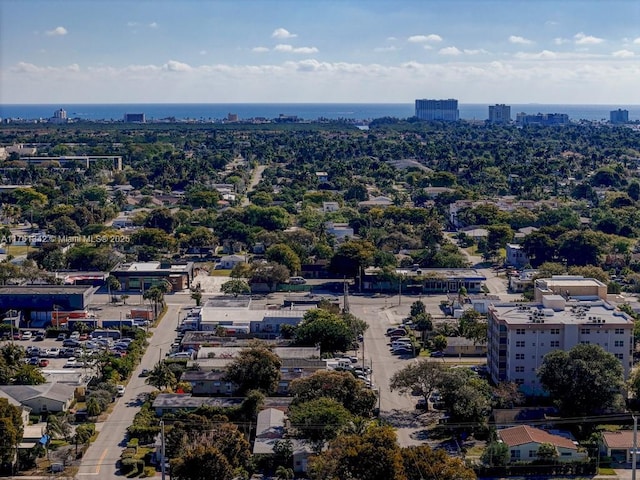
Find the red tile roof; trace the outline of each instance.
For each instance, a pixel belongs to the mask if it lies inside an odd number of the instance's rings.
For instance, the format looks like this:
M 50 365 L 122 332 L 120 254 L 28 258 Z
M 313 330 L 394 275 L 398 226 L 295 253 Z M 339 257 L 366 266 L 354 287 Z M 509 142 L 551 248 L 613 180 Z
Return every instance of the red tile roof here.
M 624 431 L 608 432 L 603 432 L 602 435 L 603 441 L 606 446 L 613 449 L 628 449 L 633 448 L 633 430 L 622 430 Z M 640 445 L 640 435 L 637 440 Z
M 548 443 L 558 447 L 573 449 L 578 449 L 573 441 L 562 436 L 551 434 L 544 430 L 525 425 L 498 430 L 498 435 L 504 443 L 510 447 L 532 443 Z

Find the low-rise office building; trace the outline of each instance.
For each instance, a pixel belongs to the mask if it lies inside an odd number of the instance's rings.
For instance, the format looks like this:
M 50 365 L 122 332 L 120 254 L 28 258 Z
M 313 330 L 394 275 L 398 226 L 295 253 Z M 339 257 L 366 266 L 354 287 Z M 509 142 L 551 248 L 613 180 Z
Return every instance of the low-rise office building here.
M 607 285 L 597 279 L 584 277 L 576 275 L 560 275 L 549 278 L 539 279 L 535 280 L 534 287 L 534 302 L 541 302 L 544 295 L 560 295 L 568 299 L 572 298 L 576 299 L 589 300 L 600 299 L 607 300 Z
M 189 288 L 194 277 L 194 262 L 175 263 L 163 262 L 134 262 L 132 263 L 120 263 L 111 273 L 121 284 L 122 290 L 129 291 L 138 291 L 143 292 L 154 286 L 167 281 L 171 286 L 173 291 L 181 291 Z

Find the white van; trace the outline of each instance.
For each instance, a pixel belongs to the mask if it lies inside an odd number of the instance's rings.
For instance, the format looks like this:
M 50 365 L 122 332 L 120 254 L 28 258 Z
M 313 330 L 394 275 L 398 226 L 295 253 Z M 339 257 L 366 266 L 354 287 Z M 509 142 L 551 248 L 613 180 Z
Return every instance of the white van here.
M 298 276 L 293 276 L 295 277 L 290 277 L 289 282 L 292 285 L 297 285 L 306 284 L 306 280 L 302 277 Z

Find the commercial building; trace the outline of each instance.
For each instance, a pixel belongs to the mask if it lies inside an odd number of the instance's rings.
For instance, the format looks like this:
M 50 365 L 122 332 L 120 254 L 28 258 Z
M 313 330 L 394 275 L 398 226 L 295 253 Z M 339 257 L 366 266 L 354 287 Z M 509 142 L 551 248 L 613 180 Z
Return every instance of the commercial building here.
M 519 385 L 524 393 L 534 395 L 546 394 L 537 377 L 537 370 L 541 366 L 545 355 L 553 350 L 569 350 L 578 344 L 593 344 L 598 345 L 619 359 L 623 368 L 625 379 L 629 374 L 632 363 L 634 322 L 632 318 L 603 300 L 582 301 L 574 299 L 568 300 L 559 295 L 543 295 L 541 303 L 521 304 L 501 304 L 490 306 L 488 314 L 488 342 L 487 365 L 490 376 L 494 382 L 512 381 Z
M 607 300 L 607 285 L 597 279 L 591 278 L 587 278 L 577 275 L 555 275 L 550 278 L 536 279 L 534 285 L 534 302 L 541 302 L 544 295 L 559 295 L 564 296 L 567 300 L 571 298 L 582 300 Z
M 534 125 L 548 126 L 561 125 L 565 125 L 569 124 L 569 118 L 567 114 L 551 113 L 544 114 L 540 113 L 533 115 L 522 112 L 516 115 L 516 123 L 521 126 Z
M 124 122 L 127 123 L 144 123 L 146 122 L 145 115 L 144 113 L 125 113 L 124 116 Z
M 493 124 L 501 124 L 503 125 L 511 123 L 511 107 L 507 105 L 503 104 L 497 104 L 489 106 L 489 114 L 488 123 Z
M 135 262 L 133 263 L 123 263 L 118 265 L 111 273 L 120 282 L 122 290 L 129 291 L 138 291 L 143 292 L 154 286 L 166 281 L 170 283 L 172 287 L 172 291 L 180 291 L 189 288 L 194 277 L 194 262 L 173 263 L 163 262 Z
M 629 114 L 628 110 L 618 109 L 617 110 L 611 111 L 610 112 L 610 123 L 615 124 L 629 123 Z
M 469 294 L 481 292 L 482 282 L 486 281 L 486 277 L 473 268 L 454 268 L 446 269 L 413 267 L 407 268 L 399 268 L 395 270 L 395 278 L 388 278 L 380 267 L 369 267 L 364 270 L 362 282 L 362 290 L 375 292 L 390 291 L 409 294 L 443 293 L 458 292 L 463 286 Z
M 417 99 L 415 102 L 415 116 L 420 120 L 454 122 L 459 120 L 458 99 Z

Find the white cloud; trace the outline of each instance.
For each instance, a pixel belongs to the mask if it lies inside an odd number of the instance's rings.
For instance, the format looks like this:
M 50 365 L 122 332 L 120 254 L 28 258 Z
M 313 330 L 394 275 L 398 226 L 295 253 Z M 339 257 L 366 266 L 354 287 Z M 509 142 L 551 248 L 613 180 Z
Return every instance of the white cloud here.
M 633 41 L 634 44 L 640 44 L 640 37 L 639 37 L 635 39 Z
M 388 36 L 386 40 L 391 41 L 396 41 L 397 39 L 396 37 L 392 36 L 389 37 Z
M 575 43 L 578 45 L 594 45 L 599 44 L 604 42 L 604 39 L 593 36 L 585 35 L 582 31 L 574 36 Z
M 454 46 L 450 46 L 452 47 L 446 47 L 441 49 L 438 53 L 441 55 L 454 56 L 458 56 L 464 54 L 461 50 Z
M 283 28 L 278 28 L 272 33 L 271 37 L 273 38 L 282 39 L 288 39 L 297 37 L 297 34 L 294 34 Z
M 275 51 L 291 53 L 297 53 L 304 54 L 317 53 L 318 49 L 315 47 L 294 47 L 288 44 L 279 44 L 274 47 Z
M 397 47 L 392 45 L 392 46 L 381 47 L 377 47 L 372 51 L 381 53 L 388 52 L 397 51 L 398 49 Z
M 155 22 L 151 22 L 148 26 L 151 28 L 158 28 L 159 25 L 154 21 Z
M 634 52 L 629 50 L 624 49 L 620 50 L 619 50 L 612 53 L 612 56 L 618 58 L 627 58 L 634 57 Z
M 557 26 L 559 23 L 557 21 L 549 20 L 545 22 L 546 27 L 547 26 Z
M 177 61 L 171 60 L 166 63 L 168 64 L 163 65 L 163 69 L 174 72 L 189 72 L 193 70 L 193 68 L 189 65 L 185 63 Z
M 464 54 L 469 55 L 474 55 L 485 54 L 490 53 L 483 49 L 464 49 L 463 52 Z
M 250 51 L 257 53 L 264 53 L 269 51 L 269 48 L 261 46 L 257 46 L 259 47 L 255 47 Z
M 139 23 L 134 21 L 130 21 L 126 23 L 127 27 L 135 27 L 139 25 Z
M 66 28 L 62 26 L 59 26 L 52 30 L 51 30 L 44 32 L 49 36 L 63 36 L 68 34 L 68 32 Z
M 436 34 L 430 34 L 428 35 L 415 35 L 408 37 L 408 41 L 412 43 L 437 43 L 442 41 L 442 37 Z
M 535 53 L 531 53 L 519 52 L 515 54 L 515 57 L 519 59 L 539 59 L 543 60 L 548 59 L 554 59 L 558 57 L 558 54 L 555 52 L 547 50 L 543 50 L 543 51 Z
M 557 45 L 562 45 L 567 43 L 571 41 L 570 40 L 565 38 L 558 37 L 554 39 L 554 44 Z
M 528 45 L 533 43 L 532 41 L 521 36 L 511 35 L 509 38 L 509 42 L 515 44 L 519 44 Z

